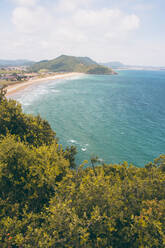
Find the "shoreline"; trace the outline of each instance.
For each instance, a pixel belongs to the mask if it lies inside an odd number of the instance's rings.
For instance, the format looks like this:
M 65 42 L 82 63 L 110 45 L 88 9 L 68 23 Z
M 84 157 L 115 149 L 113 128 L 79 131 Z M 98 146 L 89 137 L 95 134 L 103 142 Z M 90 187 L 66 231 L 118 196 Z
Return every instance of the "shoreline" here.
M 37 78 L 26 81 L 27 82 L 18 83 L 5 87 L 5 90 L 7 90 L 6 96 L 8 97 L 22 90 L 23 90 L 29 86 L 37 84 L 48 81 L 49 80 L 54 80 L 68 78 L 75 76 L 78 76 L 85 75 L 84 73 L 72 72 L 68 73 L 62 73 L 54 75 L 41 78 Z

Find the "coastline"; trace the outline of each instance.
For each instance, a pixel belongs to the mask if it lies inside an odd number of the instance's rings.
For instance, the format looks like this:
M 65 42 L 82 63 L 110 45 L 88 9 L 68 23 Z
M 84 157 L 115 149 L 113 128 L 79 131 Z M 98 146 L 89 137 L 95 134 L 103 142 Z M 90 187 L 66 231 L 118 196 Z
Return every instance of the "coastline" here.
M 48 81 L 48 80 L 52 80 L 68 78 L 75 76 L 78 76 L 85 75 L 84 73 L 72 72 L 68 73 L 62 73 L 51 76 L 46 77 L 42 78 L 37 78 L 26 81 L 27 82 L 18 83 L 11 85 L 10 85 L 5 88 L 7 91 L 6 96 L 8 97 L 22 90 L 23 90 L 29 86 L 36 84 L 37 84 Z

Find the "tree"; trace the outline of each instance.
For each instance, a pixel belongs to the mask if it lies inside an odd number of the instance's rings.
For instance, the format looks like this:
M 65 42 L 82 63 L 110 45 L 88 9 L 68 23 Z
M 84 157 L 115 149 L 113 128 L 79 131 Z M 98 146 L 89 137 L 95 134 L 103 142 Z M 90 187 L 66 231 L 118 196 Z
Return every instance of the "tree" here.
M 0 141 L 0 187 L 1 189 L 0 196 L 5 205 L 0 209 L 4 212 L 9 210 L 12 205 L 18 205 L 20 213 L 21 214 L 25 206 L 29 211 L 38 212 L 42 210 L 42 207 L 48 203 L 50 199 L 54 194 L 54 188 L 57 182 L 62 179 L 65 175 L 69 166 L 69 162 L 63 157 L 63 152 L 58 144 L 54 143 L 49 146 L 44 145 L 37 148 L 35 147 L 30 147 L 18 140 L 12 136 L 8 136 Z
M 14 100 L 9 99 L 6 99 L 5 94 L 6 93 L 2 88 L 0 95 L 0 135 L 6 136 L 9 132 L 10 134 L 18 136 L 21 140 L 21 141 L 25 141 L 32 145 L 39 146 L 45 144 L 51 144 L 55 139 L 55 134 L 46 120 L 41 120 L 43 119 L 39 116 L 35 117 L 31 115 L 27 115 L 22 112 L 22 109 L 20 104 Z

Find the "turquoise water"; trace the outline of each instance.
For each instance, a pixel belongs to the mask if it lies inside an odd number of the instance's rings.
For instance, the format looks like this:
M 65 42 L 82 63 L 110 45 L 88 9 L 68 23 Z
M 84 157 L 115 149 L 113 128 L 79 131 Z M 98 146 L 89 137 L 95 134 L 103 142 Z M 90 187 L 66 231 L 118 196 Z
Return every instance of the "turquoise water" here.
M 59 138 L 62 145 L 75 145 L 79 152 L 76 159 L 79 163 L 86 159 L 90 159 L 90 157 L 96 155 L 101 159 L 109 163 L 119 163 L 125 161 L 131 162 L 136 165 L 141 167 L 161 154 L 165 152 L 165 71 L 119 71 L 119 74 L 115 76 L 83 76 L 47 82 L 30 87 L 14 96 L 18 100 L 22 103 L 24 111 L 27 113 L 39 114 L 49 122 Z

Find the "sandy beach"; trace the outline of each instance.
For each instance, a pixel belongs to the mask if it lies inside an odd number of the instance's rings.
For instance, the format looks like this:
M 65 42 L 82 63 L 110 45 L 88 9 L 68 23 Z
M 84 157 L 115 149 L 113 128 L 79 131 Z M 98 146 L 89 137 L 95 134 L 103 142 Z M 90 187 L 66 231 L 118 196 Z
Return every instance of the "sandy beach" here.
M 22 90 L 23 90 L 29 86 L 32 85 L 48 81 L 49 80 L 54 80 L 58 79 L 69 78 L 75 76 L 80 76 L 85 74 L 82 73 L 73 72 L 71 73 L 65 73 L 57 74 L 55 75 L 42 78 L 40 78 L 32 79 L 22 83 L 17 83 L 13 85 L 9 85 L 6 89 L 7 90 L 7 94 L 5 95 L 10 96 Z

